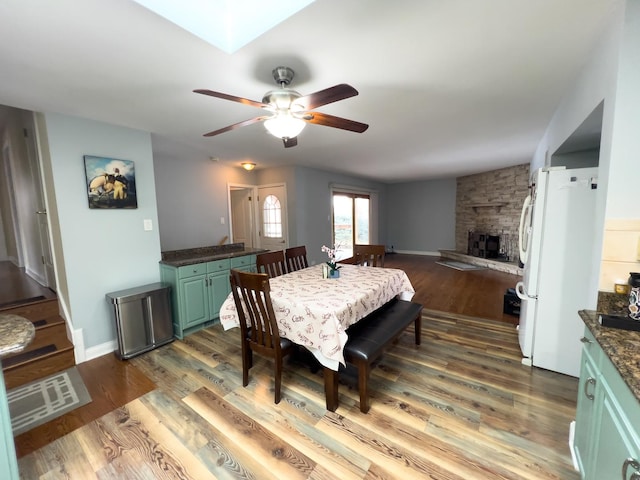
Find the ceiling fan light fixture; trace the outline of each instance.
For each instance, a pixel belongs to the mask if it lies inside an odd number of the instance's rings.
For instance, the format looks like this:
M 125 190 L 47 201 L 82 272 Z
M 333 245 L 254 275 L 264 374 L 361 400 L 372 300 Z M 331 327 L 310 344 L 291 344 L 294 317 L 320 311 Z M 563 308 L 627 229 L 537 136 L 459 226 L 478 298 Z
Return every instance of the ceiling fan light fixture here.
M 255 163 L 251 162 L 244 162 L 240 164 L 245 170 L 250 171 L 254 169 L 256 165 Z
M 274 117 L 269 119 L 264 122 L 265 127 L 270 134 L 278 138 L 284 139 L 285 138 L 296 138 L 304 128 L 306 123 L 302 120 L 294 117 L 289 113 L 279 113 Z

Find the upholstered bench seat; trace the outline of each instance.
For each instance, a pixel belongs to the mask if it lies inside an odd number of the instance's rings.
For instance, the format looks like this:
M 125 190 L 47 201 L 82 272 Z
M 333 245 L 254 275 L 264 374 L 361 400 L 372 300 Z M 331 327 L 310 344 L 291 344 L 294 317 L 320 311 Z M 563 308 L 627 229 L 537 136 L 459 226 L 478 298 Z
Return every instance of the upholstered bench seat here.
M 371 366 L 411 323 L 415 323 L 415 345 L 421 345 L 421 317 L 423 306 L 417 303 L 399 300 L 390 302 L 353 325 L 347 330 L 348 340 L 344 348 L 344 356 L 347 363 L 355 366 L 358 371 L 358 387 L 360 399 L 360 410 L 365 413 L 369 410 L 368 397 L 368 383 Z M 326 407 L 333 412 L 338 404 L 338 393 L 337 389 L 338 373 L 325 368 L 325 388 L 332 392 L 333 401 Z

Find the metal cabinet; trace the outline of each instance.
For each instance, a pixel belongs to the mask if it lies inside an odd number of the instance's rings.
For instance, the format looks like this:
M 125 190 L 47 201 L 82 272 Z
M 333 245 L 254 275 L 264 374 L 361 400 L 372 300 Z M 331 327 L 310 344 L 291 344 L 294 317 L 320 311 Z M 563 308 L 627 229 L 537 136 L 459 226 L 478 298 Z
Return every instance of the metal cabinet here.
M 113 305 L 114 317 L 116 325 L 118 342 L 119 347 L 115 354 L 121 359 L 127 359 L 165 344 L 173 340 L 173 333 L 170 302 L 170 287 L 162 283 L 156 283 L 105 294 L 106 298 Z

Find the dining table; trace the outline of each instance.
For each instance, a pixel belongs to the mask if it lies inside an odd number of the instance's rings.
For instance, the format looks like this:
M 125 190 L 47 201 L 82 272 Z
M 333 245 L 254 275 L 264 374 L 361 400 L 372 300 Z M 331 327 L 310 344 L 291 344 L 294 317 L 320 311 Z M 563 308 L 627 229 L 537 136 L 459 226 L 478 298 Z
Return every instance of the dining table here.
M 395 298 L 410 301 L 415 291 L 406 273 L 399 269 L 342 264 L 338 278 L 324 278 L 322 263 L 306 268 L 269 279 L 270 287 L 270 295 L 280 335 L 309 350 L 324 367 L 336 371 L 345 364 L 343 350 L 348 338 L 347 328 L 357 322 Z M 232 294 L 230 294 L 220 309 L 220 322 L 225 331 L 239 326 L 239 318 Z

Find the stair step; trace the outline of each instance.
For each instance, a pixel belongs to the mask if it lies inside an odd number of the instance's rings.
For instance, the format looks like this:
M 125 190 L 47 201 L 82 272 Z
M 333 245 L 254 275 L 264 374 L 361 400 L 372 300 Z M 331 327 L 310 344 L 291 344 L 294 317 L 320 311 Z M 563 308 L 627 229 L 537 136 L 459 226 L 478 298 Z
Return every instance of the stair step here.
M 4 314 L 12 314 L 17 315 L 32 321 L 36 321 L 59 315 L 59 307 L 57 298 L 45 300 L 9 308 L 5 308 L 0 311 Z
M 46 299 L 46 297 L 42 295 L 38 295 L 40 296 L 36 296 L 28 298 L 11 301 L 0 304 L 0 311 L 6 310 L 14 308 L 21 306 L 32 304 Z
M 9 368 L 20 364 L 24 364 L 41 356 L 47 355 L 58 350 L 55 344 L 50 344 L 31 350 L 27 351 L 23 351 L 10 357 L 4 359 L 2 363 L 4 370 L 11 370 Z
M 63 371 L 75 365 L 75 360 L 73 348 L 66 350 L 60 350 L 44 356 L 39 357 L 25 364 L 20 364 L 18 367 L 3 371 L 7 390 L 23 385 L 32 381 L 46 377 L 55 373 Z
M 12 309 L 12 313 L 22 316 L 32 321 L 36 329 L 33 341 L 22 351 L 4 357 L 2 361 L 3 372 L 7 389 L 13 388 L 67 369 L 75 365 L 74 347 L 67 337 L 66 323 L 58 314 L 58 306 L 57 299 Z

